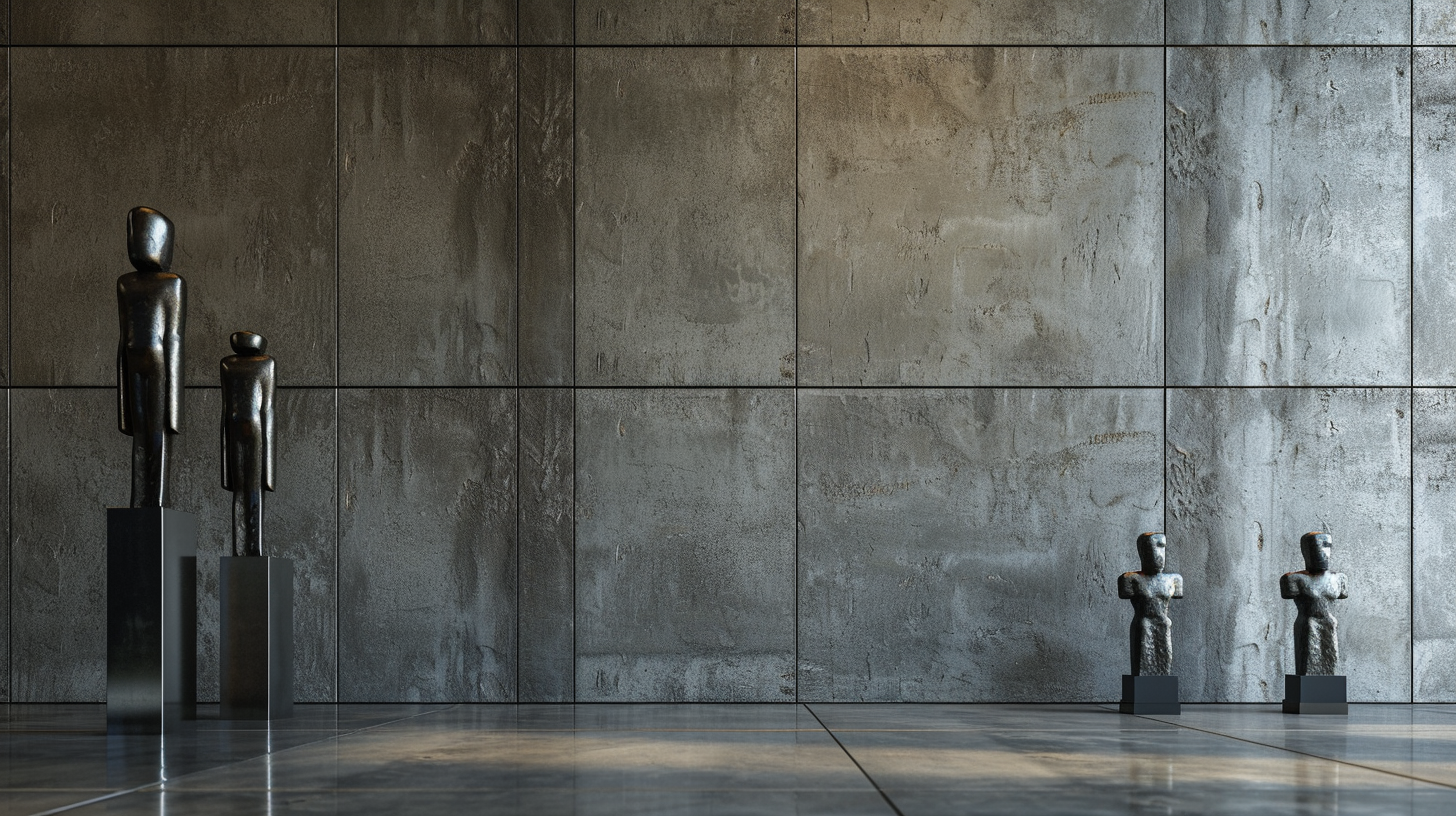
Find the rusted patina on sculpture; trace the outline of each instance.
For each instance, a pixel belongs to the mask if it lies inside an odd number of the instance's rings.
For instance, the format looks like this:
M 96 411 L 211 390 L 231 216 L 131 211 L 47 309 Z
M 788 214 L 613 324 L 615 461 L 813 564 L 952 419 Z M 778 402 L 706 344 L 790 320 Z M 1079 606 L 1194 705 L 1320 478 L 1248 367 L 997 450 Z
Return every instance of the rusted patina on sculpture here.
M 1348 582 L 1344 573 L 1331 572 L 1332 537 L 1320 531 L 1303 534 L 1300 544 L 1306 566 L 1305 570 L 1283 574 L 1280 580 L 1281 597 L 1295 601 L 1298 611 L 1294 626 L 1295 674 L 1300 676 L 1317 675 L 1337 675 L 1339 656 L 1337 627 L 1339 623 L 1332 612 L 1333 601 L 1348 598 Z
M 1152 532 L 1141 534 L 1136 541 L 1142 570 L 1122 574 L 1118 580 L 1118 597 L 1131 601 L 1134 611 L 1130 633 L 1131 676 L 1164 676 L 1172 674 L 1172 643 L 1169 605 L 1171 600 L 1183 597 L 1183 577 L 1176 573 L 1166 572 L 1166 539 L 1163 533 Z

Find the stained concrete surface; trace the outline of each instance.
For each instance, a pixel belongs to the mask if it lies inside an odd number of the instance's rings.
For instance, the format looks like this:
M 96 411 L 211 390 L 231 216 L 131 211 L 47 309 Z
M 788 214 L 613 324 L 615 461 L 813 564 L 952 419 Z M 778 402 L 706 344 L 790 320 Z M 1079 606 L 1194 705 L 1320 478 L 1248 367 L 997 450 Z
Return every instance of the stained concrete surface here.
M 340 546 L 339 551 L 339 699 L 346 701 L 501 701 L 515 698 L 517 677 L 516 410 L 514 389 L 348 389 L 339 391 Z
M 1139 531 L 1162 529 L 1161 390 L 805 390 L 799 398 L 799 619 L 800 699 L 810 701 L 1054 701 L 1114 699 L 1127 666 L 1127 604 L 1116 597 L 1116 577 L 1138 565 L 1134 542 Z M 1174 549 L 1169 569 L 1186 565 Z
M 574 16 L 575 0 L 532 0 L 532 2 L 517 3 L 519 42 L 523 45 L 570 45 L 574 43 Z
M 406 48 L 341 49 L 339 95 L 341 167 L 339 198 L 339 374 L 341 385 L 513 385 L 516 366 L 516 55 L 514 49 Z
M 1449 576 L 1456 572 L 1456 503 L 1452 498 L 1456 491 L 1456 393 L 1448 389 L 1415 389 L 1413 399 L 1414 468 L 1413 499 L 1415 520 L 1412 571 L 1413 593 L 1413 693 L 1415 702 L 1456 702 L 1456 678 L 1450 668 L 1456 664 L 1456 599 L 1450 591 Z
M 1444 0 L 1415 0 L 1413 5 L 1415 35 L 1414 40 L 1417 45 L 1428 44 L 1456 44 L 1456 8 Z
M 574 414 L 575 396 L 572 389 L 532 389 L 519 390 L 519 499 L 520 572 L 518 617 L 520 662 L 517 698 L 525 702 L 562 702 L 574 700 L 574 581 Z
M 583 45 L 793 45 L 795 40 L 796 0 L 755 0 L 749 3 L 738 0 L 581 0 L 576 3 L 576 43 Z
M 1167 117 L 1167 376 L 1169 385 L 1397 385 L 1410 383 L 1411 234 L 1409 50 L 1397 48 L 1169 49 Z
M 329 48 L 19 48 L 12 54 L 13 156 L 12 211 L 13 383 L 25 385 L 114 385 L 117 331 L 114 280 L 131 269 L 126 252 L 125 215 L 140 203 L 162 210 L 177 225 L 174 270 L 188 283 L 186 380 L 191 385 L 212 385 L 230 333 L 244 328 L 267 336 L 270 353 L 289 363 L 279 373 L 280 385 L 334 384 L 335 314 L 334 51 Z
M 241 45 L 249 44 L 294 45 L 332 45 L 335 40 L 335 7 L 351 7 L 362 0 L 254 0 L 248 3 L 226 2 L 222 0 L 9 0 L 5 3 L 13 29 L 15 45 Z
M 1188 593 L 1175 610 L 1175 663 L 1185 701 L 1275 702 L 1283 698 L 1283 674 L 1293 672 L 1293 602 L 1279 599 L 1279 575 L 1304 568 L 1298 541 L 1303 532 L 1318 530 L 1333 536 L 1333 568 L 1349 576 L 1349 599 L 1336 602 L 1334 612 L 1339 622 L 1340 661 L 1351 701 L 1384 702 L 1411 700 L 1411 393 L 1409 389 L 1280 389 L 1176 389 L 1168 391 L 1166 468 L 1170 562 L 1184 575 Z
M 1410 44 L 1412 29 L 1412 4 L 1407 0 L 1306 0 L 1296 3 L 1279 0 L 1243 0 L 1235 4 L 1223 0 L 1170 0 L 1167 4 L 1166 36 L 1168 44 L 1302 44 L 1323 45 L 1346 44 Z
M 339 43 L 347 45 L 510 45 L 516 42 L 517 5 L 532 5 L 535 0 L 520 4 L 509 0 L 470 0 L 466 2 L 440 2 L 436 0 L 335 0 L 338 4 Z
M 519 328 L 518 362 L 520 385 L 571 385 L 574 377 L 574 226 L 573 222 L 574 172 L 574 55 L 570 48 L 526 48 L 519 51 L 519 87 L 518 110 L 520 134 L 519 216 Z
M 1456 219 L 1448 201 L 1456 198 L 1456 83 L 1456 50 L 1445 48 L 1419 48 L 1414 50 L 1414 113 L 1413 126 L 1414 150 L 1413 241 L 1415 262 L 1413 283 L 1414 379 L 1417 385 L 1456 385 L 1456 336 L 1449 316 L 1456 310 L 1456 253 L 1449 238 Z
M 576 699 L 583 701 L 763 701 L 795 699 L 794 526 L 794 393 L 783 389 L 579 390 L 576 414 Z
M 1161 145 L 1156 137 L 1163 80 L 1160 48 L 800 49 L 799 383 L 814 385 L 1151 385 L 1162 382 Z
M 1163 32 L 1162 4 L 1148 0 L 1084 0 L 1078 3 L 1038 2 L 1001 3 L 994 0 L 800 0 L 800 43 L 807 45 L 830 44 L 901 45 L 1054 44 L 1162 44 Z
M 576 53 L 576 382 L 582 385 L 769 385 L 794 382 L 794 51 L 788 48 L 592 49 Z

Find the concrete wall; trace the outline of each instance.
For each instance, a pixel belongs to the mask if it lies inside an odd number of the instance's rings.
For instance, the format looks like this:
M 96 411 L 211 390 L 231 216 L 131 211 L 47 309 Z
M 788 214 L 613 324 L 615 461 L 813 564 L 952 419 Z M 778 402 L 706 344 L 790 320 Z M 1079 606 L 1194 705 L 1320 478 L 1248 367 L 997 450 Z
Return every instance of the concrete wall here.
M 230 500 L 217 483 L 215 366 L 235 329 L 266 334 L 282 380 L 278 490 L 267 503 L 270 549 L 297 559 L 297 689 L 301 701 L 793 700 L 1098 701 L 1117 697 L 1130 609 L 1115 598 L 1115 576 L 1137 566 L 1136 533 L 1165 528 L 1188 596 L 1175 604 L 1175 663 L 1188 701 L 1276 701 L 1292 661 L 1292 605 L 1277 598 L 1278 574 L 1300 568 L 1299 534 L 1329 530 L 1353 594 L 1339 605 L 1346 670 L 1355 700 L 1456 702 L 1456 608 L 1443 577 L 1456 567 L 1456 256 L 1448 247 L 1456 185 L 1456 20 L 1446 2 L 1143 0 L 1008 3 L 983 0 L 2 0 L 5 248 L 0 373 L 5 420 L 0 701 L 95 701 L 104 698 L 104 507 L 127 501 L 127 440 L 114 429 L 112 279 L 126 270 L 122 215 L 137 203 L 162 208 L 179 226 L 176 268 L 190 284 L 186 419 L 173 505 L 201 514 L 201 696 L 217 695 L 217 556 L 228 548 Z

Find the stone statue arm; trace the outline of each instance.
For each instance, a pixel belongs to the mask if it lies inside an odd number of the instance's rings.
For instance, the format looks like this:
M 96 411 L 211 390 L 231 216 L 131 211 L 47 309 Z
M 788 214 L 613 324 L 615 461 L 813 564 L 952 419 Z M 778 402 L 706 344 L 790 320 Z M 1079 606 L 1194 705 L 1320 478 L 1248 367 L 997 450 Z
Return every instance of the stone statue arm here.
M 179 276 L 177 280 L 177 306 L 175 310 L 167 310 L 168 325 L 164 337 L 167 393 L 166 400 L 166 429 L 172 433 L 180 433 L 181 427 L 184 378 L 183 353 L 183 338 L 185 330 L 186 300 L 185 284 Z
M 1338 588 L 1338 592 L 1337 599 L 1348 599 L 1348 579 L 1346 575 L 1341 572 L 1338 576 L 1338 580 L 1337 584 Z
M 1125 600 L 1136 597 L 1135 573 L 1125 573 L 1119 576 L 1117 583 L 1118 597 Z
M 1184 594 L 1184 582 L 1181 575 L 1176 574 L 1172 576 L 1172 588 L 1171 597 L 1177 599 L 1183 598 Z
M 121 335 L 118 340 L 117 359 L 117 390 L 119 414 L 119 430 L 126 435 L 132 435 L 127 407 L 128 399 L 128 379 L 126 375 L 125 350 L 125 336 Z M 128 316 L 124 300 L 122 283 L 118 282 L 118 303 L 119 325 L 125 326 Z
M 266 363 L 262 378 L 262 422 L 263 426 L 262 475 L 262 483 L 264 490 L 274 491 L 275 457 L 275 363 L 270 358 Z
M 1286 599 L 1293 599 L 1300 596 L 1297 573 L 1285 573 L 1280 580 L 1280 586 L 1281 598 Z

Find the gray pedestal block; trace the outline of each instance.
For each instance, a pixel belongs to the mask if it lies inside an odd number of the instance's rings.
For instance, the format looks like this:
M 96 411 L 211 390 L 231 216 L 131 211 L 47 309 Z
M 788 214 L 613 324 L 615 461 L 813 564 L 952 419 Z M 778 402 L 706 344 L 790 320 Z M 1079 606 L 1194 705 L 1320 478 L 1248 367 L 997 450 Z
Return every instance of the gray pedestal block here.
M 196 718 L 196 516 L 188 513 L 157 507 L 153 508 L 107 508 L 107 730 L 116 733 L 160 733 L 175 728 L 182 721 Z
M 1145 676 L 1123 675 L 1123 694 L 1119 709 L 1121 713 L 1147 715 L 1177 715 L 1181 713 L 1178 676 Z
M 1285 686 L 1286 690 L 1283 706 L 1284 713 L 1302 714 L 1348 715 L 1346 676 L 1339 675 L 1286 675 Z
M 293 588 L 294 568 L 290 558 L 223 556 L 220 566 L 220 716 L 224 719 L 278 719 L 292 716 L 294 688 Z

